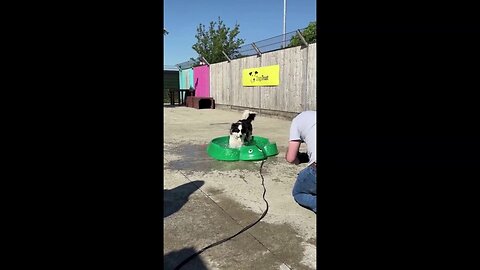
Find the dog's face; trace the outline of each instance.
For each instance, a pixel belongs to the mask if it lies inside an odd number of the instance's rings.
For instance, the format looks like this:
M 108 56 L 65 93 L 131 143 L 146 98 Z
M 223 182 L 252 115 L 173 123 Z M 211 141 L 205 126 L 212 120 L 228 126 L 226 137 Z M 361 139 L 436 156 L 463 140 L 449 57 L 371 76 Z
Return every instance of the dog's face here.
M 239 137 L 241 137 L 242 133 L 242 128 L 243 128 L 241 123 L 237 122 L 232 124 L 230 130 L 230 135 L 232 135 L 238 138 Z

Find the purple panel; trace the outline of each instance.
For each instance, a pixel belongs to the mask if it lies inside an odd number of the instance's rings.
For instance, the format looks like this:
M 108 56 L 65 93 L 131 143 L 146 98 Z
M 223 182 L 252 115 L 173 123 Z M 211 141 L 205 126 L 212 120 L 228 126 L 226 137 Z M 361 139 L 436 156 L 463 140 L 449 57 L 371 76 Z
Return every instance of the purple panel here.
M 200 97 L 210 97 L 209 84 L 209 66 L 204 65 L 206 66 L 202 66 L 194 67 L 193 70 L 194 76 L 194 80 L 195 96 Z

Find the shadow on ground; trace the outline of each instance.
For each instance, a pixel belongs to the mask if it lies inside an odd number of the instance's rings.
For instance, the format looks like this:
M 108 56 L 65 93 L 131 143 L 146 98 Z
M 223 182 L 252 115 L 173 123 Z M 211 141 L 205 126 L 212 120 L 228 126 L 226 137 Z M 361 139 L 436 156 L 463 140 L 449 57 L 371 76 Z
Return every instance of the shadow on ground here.
M 186 107 L 185 105 L 181 105 L 177 104 L 173 105 L 169 104 L 164 104 L 163 107 L 168 108 L 182 107 Z
M 204 185 L 204 181 L 197 180 L 179 186 L 172 189 L 164 189 L 164 218 L 168 217 L 181 209 L 188 201 L 190 195 Z M 195 248 L 184 248 L 177 251 L 173 251 L 164 255 L 164 269 L 169 270 L 173 270 L 184 260 L 196 252 Z M 192 269 L 204 270 L 208 269 L 200 257 L 197 256 L 193 258 L 180 269 L 185 270 Z
M 180 210 L 188 201 L 190 195 L 198 189 L 206 182 L 197 180 L 179 186 L 172 189 L 164 189 L 164 218 L 165 218 Z
M 173 251 L 169 253 L 164 256 L 164 270 L 173 270 L 177 266 L 184 260 L 196 252 L 194 248 L 185 248 L 177 251 Z M 206 270 L 208 269 L 205 264 L 199 256 L 196 256 L 179 269 L 186 270 L 190 269 L 193 270 Z

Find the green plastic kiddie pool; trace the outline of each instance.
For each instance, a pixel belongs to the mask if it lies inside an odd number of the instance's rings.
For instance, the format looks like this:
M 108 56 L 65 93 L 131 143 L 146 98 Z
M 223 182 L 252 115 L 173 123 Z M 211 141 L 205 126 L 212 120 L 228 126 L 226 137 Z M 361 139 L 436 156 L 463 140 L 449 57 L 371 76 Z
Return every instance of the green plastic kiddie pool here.
M 252 161 L 263 160 L 270 156 L 274 156 L 278 154 L 276 143 L 270 141 L 266 138 L 258 136 L 253 136 L 252 140 L 249 144 L 241 146 L 240 148 L 229 148 L 229 136 L 224 136 L 213 139 L 210 143 L 207 148 L 207 153 L 213 158 L 218 160 L 227 161 L 237 161 L 241 160 L 246 161 Z

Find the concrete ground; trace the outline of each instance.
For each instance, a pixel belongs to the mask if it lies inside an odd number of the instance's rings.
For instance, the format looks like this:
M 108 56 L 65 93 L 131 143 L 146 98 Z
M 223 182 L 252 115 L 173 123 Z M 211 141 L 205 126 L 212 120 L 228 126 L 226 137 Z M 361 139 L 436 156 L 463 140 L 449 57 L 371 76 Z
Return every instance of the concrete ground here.
M 242 112 L 216 109 L 198 109 L 183 107 L 164 107 L 164 269 L 172 269 L 189 256 L 209 245 L 235 234 L 248 225 L 258 220 L 267 207 L 262 197 L 264 190 L 259 172 L 261 161 L 244 161 L 230 162 L 213 160 L 206 152 L 207 145 L 214 138 L 227 135 L 231 124 L 240 118 Z M 230 240 L 206 250 L 181 268 L 186 269 L 316 269 L 316 214 L 298 205 L 293 199 L 291 192 L 297 174 L 305 165 L 296 166 L 287 163 L 284 159 L 289 132 L 290 121 L 259 115 L 253 121 L 254 135 L 263 136 L 276 143 L 280 154 L 266 159 L 262 171 L 265 181 L 266 193 L 265 197 L 269 205 L 268 213 L 259 223 Z

